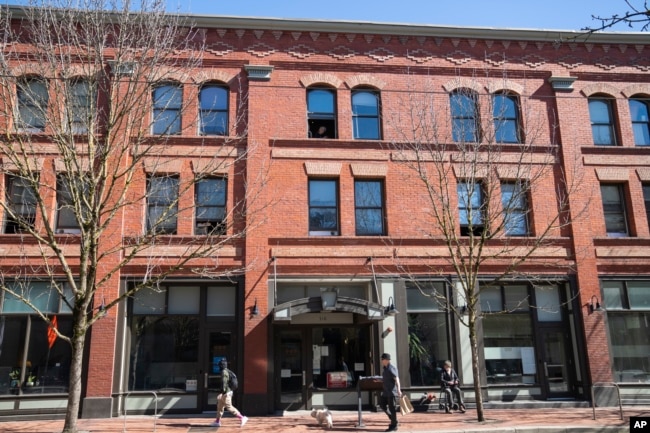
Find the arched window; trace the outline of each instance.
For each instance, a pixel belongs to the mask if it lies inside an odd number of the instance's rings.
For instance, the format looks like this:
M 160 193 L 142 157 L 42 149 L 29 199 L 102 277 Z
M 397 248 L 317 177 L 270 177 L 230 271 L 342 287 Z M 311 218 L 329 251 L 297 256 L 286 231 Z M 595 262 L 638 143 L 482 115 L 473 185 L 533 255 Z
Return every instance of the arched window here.
M 617 145 L 614 116 L 613 113 L 613 99 L 605 96 L 590 97 L 588 102 L 594 145 L 604 145 L 613 146 Z
M 336 103 L 335 92 L 333 89 L 319 88 L 311 88 L 307 90 L 307 98 L 308 136 L 314 138 L 336 138 Z
M 180 134 L 181 128 L 181 117 L 182 95 L 182 88 L 176 84 L 164 84 L 154 88 L 152 96 L 153 104 L 153 118 L 152 133 L 158 135 Z
M 27 77 L 18 81 L 17 86 L 17 99 L 18 111 L 17 128 L 24 132 L 41 132 L 45 130 L 46 118 L 49 97 L 46 83 L 43 79 L 36 77 Z
M 229 93 L 227 88 L 219 85 L 209 84 L 202 87 L 199 94 L 200 112 L 200 135 L 228 135 L 228 99 Z
M 650 132 L 649 107 L 648 109 L 649 100 L 641 97 L 635 97 L 629 100 L 629 105 L 635 142 L 635 145 L 640 146 L 645 146 L 650 145 Z
M 521 142 L 521 135 L 519 109 L 519 101 L 517 96 L 509 94 L 500 93 L 493 95 L 493 116 L 495 135 L 495 141 L 499 143 L 517 143 Z
M 475 142 L 479 141 L 480 137 L 478 102 L 478 98 L 475 92 L 464 89 L 453 92 L 450 96 L 452 123 L 452 139 L 456 142 Z
M 378 92 L 367 89 L 352 90 L 352 109 L 353 135 L 355 139 L 381 139 L 380 131 L 379 112 L 380 101 Z

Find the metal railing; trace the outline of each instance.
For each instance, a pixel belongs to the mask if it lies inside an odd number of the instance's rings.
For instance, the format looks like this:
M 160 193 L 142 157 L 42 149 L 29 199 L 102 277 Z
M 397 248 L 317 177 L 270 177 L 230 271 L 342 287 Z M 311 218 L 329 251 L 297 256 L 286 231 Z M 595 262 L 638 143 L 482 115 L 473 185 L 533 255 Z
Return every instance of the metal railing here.
M 594 389 L 597 387 L 613 387 L 616 389 L 619 408 L 620 414 L 620 419 L 623 420 L 623 413 L 622 402 L 619 388 L 617 384 L 613 382 L 597 382 L 592 385 L 591 392 L 591 396 L 593 412 L 593 420 L 596 420 L 596 405 Z

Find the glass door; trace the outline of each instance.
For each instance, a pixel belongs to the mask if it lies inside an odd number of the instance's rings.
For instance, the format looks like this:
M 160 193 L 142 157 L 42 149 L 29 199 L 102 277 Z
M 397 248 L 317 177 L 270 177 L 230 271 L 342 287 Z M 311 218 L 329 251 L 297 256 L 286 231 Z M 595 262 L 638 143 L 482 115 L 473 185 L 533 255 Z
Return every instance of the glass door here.
M 541 359 L 540 362 L 542 385 L 543 390 L 548 399 L 572 397 L 573 393 L 572 374 L 572 361 L 567 351 L 567 337 L 564 330 L 555 328 L 540 328 Z
M 209 331 L 207 334 L 208 346 L 205 353 L 202 389 L 201 398 L 203 411 L 216 411 L 217 397 L 221 389 L 221 370 L 218 363 L 224 358 L 228 359 L 229 368 L 232 369 L 235 365 L 235 358 L 233 336 L 232 332 L 218 331 Z
M 275 372 L 276 389 L 279 389 L 279 393 L 276 393 L 276 408 L 283 410 L 296 410 L 305 409 L 307 400 L 306 373 L 307 372 L 305 364 L 306 360 L 303 343 L 304 339 L 303 331 L 299 330 L 282 330 L 277 333 L 276 342 L 277 351 L 275 365 L 279 366 Z

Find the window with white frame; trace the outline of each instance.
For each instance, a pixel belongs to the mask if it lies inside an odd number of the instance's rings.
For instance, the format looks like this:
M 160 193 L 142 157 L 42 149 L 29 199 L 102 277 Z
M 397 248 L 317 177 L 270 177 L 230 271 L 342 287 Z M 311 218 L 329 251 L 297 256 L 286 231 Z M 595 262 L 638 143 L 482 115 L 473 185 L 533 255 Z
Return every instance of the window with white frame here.
M 624 237 L 629 235 L 629 232 L 627 219 L 623 185 L 619 184 L 601 184 L 601 195 L 607 236 L 614 237 Z
M 226 230 L 226 224 L 225 220 L 226 210 L 227 182 L 225 178 L 206 178 L 198 181 L 195 185 L 195 234 L 199 235 L 218 234 L 224 234 Z
M 152 134 L 157 135 L 166 135 L 179 134 L 181 130 L 182 89 L 178 84 L 169 83 L 157 86 L 152 91 L 153 115 Z
M 8 210 L 5 213 L 4 233 L 20 233 L 29 227 L 34 227 L 36 212 L 36 194 L 30 180 L 19 176 L 10 174 L 6 176 L 6 202 Z
M 178 201 L 179 181 L 178 177 L 161 175 L 162 176 L 149 176 L 147 180 L 147 232 L 152 232 L 160 234 L 177 234 Z
M 25 77 L 17 81 L 17 104 L 18 116 L 16 124 L 17 129 L 22 132 L 31 132 L 36 133 L 45 131 L 49 97 L 46 81 L 39 77 Z

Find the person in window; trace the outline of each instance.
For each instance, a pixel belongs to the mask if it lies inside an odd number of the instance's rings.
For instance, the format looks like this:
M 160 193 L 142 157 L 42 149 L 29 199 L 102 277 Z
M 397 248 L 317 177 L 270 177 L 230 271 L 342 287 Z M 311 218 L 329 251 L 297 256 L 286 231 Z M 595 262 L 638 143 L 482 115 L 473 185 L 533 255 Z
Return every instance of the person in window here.
M 237 417 L 240 421 L 240 427 L 244 426 L 248 420 L 248 418 L 240 413 L 232 404 L 232 399 L 233 391 L 230 387 L 231 380 L 230 382 L 231 375 L 235 374 L 227 368 L 228 363 L 225 357 L 219 361 L 219 366 L 221 370 L 222 378 L 221 391 L 217 398 L 217 409 L 216 420 L 210 425 L 214 427 L 221 427 L 221 419 L 226 409 L 233 415 Z
M 455 396 L 458 407 L 461 413 L 465 413 L 466 409 L 462 398 L 462 394 L 459 385 L 459 378 L 458 376 L 452 367 L 451 361 L 445 361 L 443 370 L 441 374 L 441 386 L 446 396 L 445 413 L 451 413 L 453 408 L 452 403 L 453 403 L 452 392 Z
M 390 424 L 386 431 L 390 432 L 398 430 L 398 425 L 396 407 L 396 397 L 401 396 L 401 391 L 397 368 L 391 364 L 391 356 L 387 353 L 381 354 L 381 360 L 383 367 L 382 377 L 383 383 L 383 388 L 380 400 L 380 406 L 390 419 Z
M 329 138 L 328 134 L 327 133 L 327 128 L 324 126 L 320 126 L 315 136 L 317 138 Z

